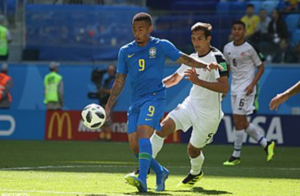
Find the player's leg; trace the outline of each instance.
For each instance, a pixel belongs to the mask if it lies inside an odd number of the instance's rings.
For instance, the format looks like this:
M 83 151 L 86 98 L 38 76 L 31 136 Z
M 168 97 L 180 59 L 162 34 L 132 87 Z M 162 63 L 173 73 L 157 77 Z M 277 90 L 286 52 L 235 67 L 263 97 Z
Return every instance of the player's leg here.
M 274 141 L 270 142 L 271 141 L 267 141 L 267 139 L 260 133 L 255 125 L 251 123 L 248 123 L 248 125 L 245 131 L 248 135 L 256 141 L 261 144 L 261 145 L 264 149 L 267 154 L 267 161 L 271 161 L 274 155 L 275 143 Z
M 137 126 L 139 115 L 140 109 L 138 108 L 131 107 L 128 112 L 128 116 L 127 129 L 128 139 L 130 147 L 135 156 L 137 156 L 138 158 L 139 150 L 138 137 L 137 130 Z M 147 190 L 146 185 L 138 180 L 132 177 L 133 176 L 135 176 L 130 174 L 125 176 L 125 181 L 126 179 L 127 183 L 133 186 L 137 187 L 140 192 L 146 192 Z
M 146 180 L 148 171 L 150 167 L 150 165 L 152 158 L 152 148 L 150 140 L 150 136 L 153 131 L 153 128 L 149 126 L 145 125 L 139 125 L 137 128 L 137 133 L 139 148 L 139 166 L 140 172 L 138 178 L 142 180 L 146 185 Z
M 138 140 L 139 152 L 138 159 L 139 157 L 139 175 L 140 176 L 136 177 L 133 175 L 127 176 L 126 179 L 129 184 L 137 187 L 140 192 L 146 192 L 147 190 L 147 180 L 146 182 L 147 175 L 149 168 L 153 169 L 157 176 L 157 183 L 156 190 L 159 191 L 163 191 L 165 188 L 165 180 L 168 178 L 169 172 L 166 168 L 162 167 L 156 160 L 152 158 L 152 149 L 150 141 L 150 136 L 153 132 L 153 128 L 146 125 L 140 125 L 142 126 L 138 126 L 136 135 L 137 135 Z
M 232 155 L 229 159 L 228 161 L 224 162 L 224 165 L 230 165 L 230 166 L 239 164 L 240 160 L 242 145 L 244 138 L 244 132 L 246 132 L 252 138 L 261 144 L 267 153 L 267 159 L 269 162 L 272 158 L 274 154 L 275 143 L 273 142 L 268 142 L 266 138 L 261 134 L 253 124 L 248 122 L 246 114 L 247 115 L 252 114 L 254 109 L 255 109 L 254 104 L 255 96 L 253 95 L 245 96 L 247 95 L 240 95 L 236 97 L 234 101 L 232 101 L 234 116 L 235 138 L 234 147 L 234 151 Z
M 242 115 L 234 114 L 233 119 L 234 117 L 234 137 L 235 135 L 234 142 L 234 149 L 233 153 L 229 159 L 225 163 L 224 161 L 224 165 L 228 165 L 231 166 L 240 164 L 240 159 L 243 141 L 245 136 L 245 131 L 244 127 L 247 126 L 248 123 L 247 118 L 245 115 Z
M 188 145 L 188 149 L 187 149 L 189 157 L 190 157 L 191 169 L 189 173 L 177 186 L 178 187 L 187 187 L 191 188 L 199 181 L 200 181 L 204 174 L 202 170 L 202 168 L 204 161 L 204 157 L 202 149 L 208 144 L 211 143 L 214 135 L 217 131 L 220 122 L 220 118 L 219 120 L 215 120 L 203 119 L 200 118 L 193 121 L 193 129 L 189 144 Z
M 146 179 L 149 167 L 151 167 L 157 175 L 157 186 L 156 190 L 160 191 L 164 190 L 164 183 L 170 173 L 164 168 L 154 159 L 152 159 L 152 146 L 150 142 L 150 137 L 153 133 L 155 127 L 156 128 L 161 129 L 159 125 L 160 118 L 162 117 L 164 109 L 164 104 L 165 106 L 164 100 L 151 100 L 146 102 L 145 102 L 141 109 L 138 120 L 137 127 L 137 135 L 139 146 L 139 174 L 138 178 L 132 176 L 129 178 L 136 182 L 135 184 L 130 184 L 137 187 L 141 191 L 147 191 L 147 186 Z
M 266 138 L 259 132 L 257 127 L 253 124 L 247 121 L 248 122 L 245 126 L 245 131 L 250 137 L 256 141 L 261 144 L 267 154 L 267 161 L 271 161 L 274 155 L 275 142 L 268 142 Z M 246 96 L 245 103 L 247 114 L 251 114 L 255 108 L 255 95 L 248 95 L 250 96 Z
M 190 142 L 188 145 L 188 151 L 187 149 L 190 158 L 191 168 L 190 172 L 189 173 L 177 186 L 178 187 L 185 187 L 192 188 L 197 182 L 201 180 L 204 174 L 202 170 L 202 166 L 204 162 L 204 156 L 201 148 L 198 148 L 194 147 Z
M 191 107 L 188 101 L 184 101 L 183 103 L 178 105 L 175 109 L 171 111 L 167 117 L 165 118 L 161 124 L 162 127 L 161 130 L 156 130 L 156 131 L 152 136 L 150 139 L 152 144 L 153 154 L 151 155 L 155 158 L 160 150 L 162 149 L 164 143 L 164 139 L 169 135 L 175 131 L 180 130 L 187 131 L 188 129 L 191 125 L 192 124 L 190 118 L 189 112 L 189 108 Z
M 127 175 L 126 174 L 125 179 L 129 184 L 138 188 L 139 192 L 147 192 L 147 183 L 146 181 L 147 175 L 152 157 L 152 148 L 150 143 L 151 142 L 146 139 L 150 137 L 150 133 L 147 137 L 149 129 L 148 126 L 138 126 L 137 128 L 137 132 L 131 133 L 128 138 L 129 139 L 130 147 L 134 153 L 138 157 L 139 163 L 139 175 L 140 176 L 136 177 L 133 175 Z
M 246 127 L 248 123 L 245 110 L 244 111 L 245 105 L 243 97 L 235 95 L 232 95 L 231 98 L 232 107 L 234 124 L 234 149 L 233 153 L 229 159 L 222 164 L 225 165 L 231 166 L 235 165 L 240 164 L 240 159 L 242 147 L 243 142 L 245 134 L 245 127 Z
M 160 131 L 155 131 L 152 135 L 150 139 L 152 146 L 152 157 L 155 158 L 162 148 L 164 143 L 164 139 L 169 135 L 175 131 L 175 123 L 173 119 L 169 116 L 167 116 L 163 121 L 161 124 L 162 130 Z

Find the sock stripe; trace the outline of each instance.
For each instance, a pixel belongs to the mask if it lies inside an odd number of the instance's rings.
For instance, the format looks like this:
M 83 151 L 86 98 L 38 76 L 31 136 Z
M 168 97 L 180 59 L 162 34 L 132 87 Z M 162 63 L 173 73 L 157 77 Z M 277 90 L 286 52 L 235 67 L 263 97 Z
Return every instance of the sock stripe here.
M 139 153 L 139 159 L 145 159 L 150 161 L 152 158 L 152 156 L 148 153 Z
M 241 149 L 234 149 L 234 151 L 241 151 Z
M 259 144 L 263 139 L 265 137 L 262 136 L 258 141 Z

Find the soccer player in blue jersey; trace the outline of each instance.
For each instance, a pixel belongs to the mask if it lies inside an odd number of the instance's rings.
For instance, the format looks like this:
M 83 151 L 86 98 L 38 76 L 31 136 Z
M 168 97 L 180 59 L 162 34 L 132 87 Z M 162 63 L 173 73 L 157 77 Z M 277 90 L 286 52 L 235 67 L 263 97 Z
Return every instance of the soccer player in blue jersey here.
M 164 113 L 166 92 L 164 84 L 162 83 L 165 58 L 167 57 L 178 63 L 197 68 L 212 69 L 223 69 L 218 63 L 207 63 L 192 58 L 178 50 L 173 44 L 166 40 L 155 38 L 150 36 L 152 29 L 152 19 L 150 15 L 146 13 L 138 13 L 133 17 L 132 24 L 132 29 L 135 40 L 120 48 L 118 58 L 117 77 L 112 89 L 110 97 L 105 107 L 106 112 L 106 116 L 110 116 L 110 111 L 121 92 L 124 86 L 128 74 L 132 91 L 132 96 L 130 106 L 128 112 L 128 126 L 127 130 L 130 147 L 139 161 L 139 176 L 130 175 L 126 177 L 128 183 L 138 188 L 139 192 L 147 192 L 147 174 L 150 167 L 156 174 L 156 191 L 163 191 L 165 188 L 165 181 L 168 177 L 169 171 L 160 165 L 156 160 L 152 158 L 152 147 L 149 139 L 153 133 L 154 129 L 161 130 L 160 121 Z

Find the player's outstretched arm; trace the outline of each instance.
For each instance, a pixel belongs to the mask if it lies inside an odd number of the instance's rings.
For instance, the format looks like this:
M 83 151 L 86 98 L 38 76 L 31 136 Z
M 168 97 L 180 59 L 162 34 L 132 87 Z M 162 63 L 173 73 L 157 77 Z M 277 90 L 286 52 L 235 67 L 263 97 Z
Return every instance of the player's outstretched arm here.
M 173 73 L 172 75 L 168 76 L 167 77 L 163 79 L 163 82 L 167 88 L 171 87 L 178 84 L 181 80 L 183 77 L 184 76 L 180 76 L 177 72 Z
M 175 62 L 178 63 L 184 64 L 190 67 L 197 68 L 205 68 L 209 70 L 214 69 L 218 69 L 223 70 L 222 66 L 221 66 L 217 63 L 205 63 L 205 62 L 198 59 L 195 59 L 183 53 L 180 58 Z
M 298 83 L 293 86 L 285 91 L 285 92 L 278 94 L 272 99 L 269 105 L 271 111 L 275 109 L 275 107 L 277 112 L 279 105 L 287 100 L 292 96 L 297 94 L 300 93 L 300 81 L 298 81 Z
M 128 74 L 117 74 L 115 82 L 112 88 L 110 96 L 106 105 L 105 108 L 107 119 L 108 121 L 110 114 L 110 112 L 111 108 L 114 104 L 122 91 L 124 87 L 127 75 Z

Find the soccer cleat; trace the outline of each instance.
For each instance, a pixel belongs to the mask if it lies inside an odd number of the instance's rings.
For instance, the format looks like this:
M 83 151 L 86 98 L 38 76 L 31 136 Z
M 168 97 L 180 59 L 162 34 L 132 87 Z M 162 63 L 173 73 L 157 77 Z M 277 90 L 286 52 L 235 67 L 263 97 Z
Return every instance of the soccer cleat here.
M 124 176 L 126 177 L 124 177 L 126 181 L 126 179 L 128 176 L 133 176 L 138 177 L 139 175 L 139 168 L 136 169 L 136 170 Z M 147 178 L 149 178 L 150 172 L 150 168 L 148 171 Z
M 239 157 L 237 157 L 231 156 L 230 159 L 223 163 L 223 165 L 228 166 L 232 166 L 240 164 L 240 162 L 241 162 Z
M 147 192 L 147 185 L 140 179 L 134 176 L 128 176 L 128 178 L 126 179 L 129 185 L 131 185 L 137 188 L 139 192 Z
M 158 175 L 157 174 L 156 181 L 156 191 L 164 191 L 165 189 L 165 182 L 169 175 L 169 171 L 165 168 L 163 166 L 163 170 L 162 174 Z
M 267 161 L 271 161 L 272 160 L 274 156 L 275 143 L 273 140 L 272 142 L 268 142 L 267 147 L 266 145 L 265 150 L 267 154 Z
M 177 187 L 183 187 L 192 188 L 197 182 L 201 180 L 204 174 L 202 171 L 197 175 L 193 175 L 189 173 L 187 177 L 178 184 Z

